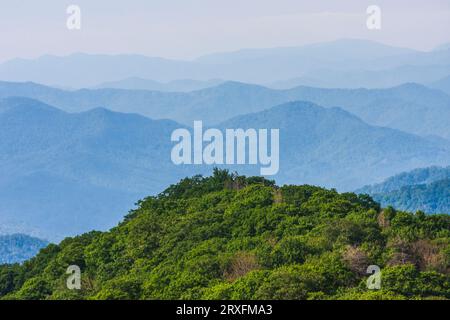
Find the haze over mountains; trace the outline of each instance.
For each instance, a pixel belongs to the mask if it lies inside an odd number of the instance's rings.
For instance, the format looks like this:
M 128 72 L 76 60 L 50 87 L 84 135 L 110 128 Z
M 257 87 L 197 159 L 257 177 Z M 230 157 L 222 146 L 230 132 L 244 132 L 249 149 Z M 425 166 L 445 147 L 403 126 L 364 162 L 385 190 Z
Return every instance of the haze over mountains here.
M 117 114 L 104 109 L 95 109 L 81 114 L 69 114 L 34 100 L 23 98 L 10 98 L 0 102 L 0 126 L 2 130 L 0 142 L 0 176 L 1 220 L 21 226 L 26 222 L 27 229 L 18 231 L 34 231 L 33 234 L 50 239 L 101 227 L 111 227 L 142 197 L 160 191 L 163 184 L 173 182 L 185 175 L 181 167 L 166 167 L 170 160 L 170 133 L 180 125 L 168 120 L 153 121 L 140 116 L 128 114 Z
M 103 107 L 120 112 L 134 112 L 155 119 L 171 119 L 189 126 L 197 119 L 209 124 L 216 124 L 234 116 L 261 111 L 281 103 L 299 100 L 310 101 L 326 107 L 340 107 L 356 115 L 370 124 L 389 127 L 424 136 L 430 135 L 450 139 L 450 96 L 440 91 L 416 84 L 407 84 L 387 89 L 327 89 L 307 87 L 298 87 L 287 90 L 275 90 L 260 86 L 234 82 L 226 82 L 213 87 L 191 92 L 164 92 L 136 90 L 109 89 L 66 91 L 31 83 L 20 83 L 0 82 L 0 97 L 21 96 L 40 100 L 69 112 L 79 112 L 98 107 Z
M 450 76 L 448 76 L 444 78 L 434 82 L 429 85 L 434 88 L 442 91 L 448 94 L 450 94 Z
M 431 213 L 442 214 L 440 213 L 450 214 L 450 178 L 433 182 L 429 184 L 408 185 L 394 191 L 372 195 L 373 199 L 378 202 L 384 207 L 391 206 L 398 210 L 413 212 L 421 211 L 427 213 Z
M 16 59 L 0 65 L 0 164 L 0 233 L 23 232 L 56 241 L 64 237 L 95 229 L 106 229 L 115 225 L 138 200 L 157 193 L 186 176 L 211 173 L 213 166 L 174 166 L 170 158 L 172 143 L 169 138 L 174 129 L 193 126 L 193 120 L 202 120 L 204 124 L 224 130 L 228 128 L 280 129 L 280 172 L 274 178 L 278 183 L 309 184 L 350 191 L 382 181 L 399 173 L 429 166 L 448 166 L 450 162 L 450 97 L 447 84 L 450 73 L 450 49 L 444 47 L 427 53 L 358 40 L 342 40 L 335 42 L 288 48 L 254 49 L 208 55 L 191 61 L 181 61 L 132 55 L 115 56 L 76 54 L 65 57 L 46 56 L 33 60 Z M 260 166 L 239 165 L 224 167 L 242 174 L 258 175 Z M 411 194 L 429 195 L 429 189 L 417 188 Z M 438 187 L 445 190 L 447 184 L 440 183 Z
M 433 167 L 416 169 L 409 172 L 404 172 L 400 174 L 393 176 L 381 183 L 363 187 L 355 192 L 369 194 L 384 207 L 389 205 L 400 210 L 405 210 L 413 212 L 420 210 L 427 213 L 445 213 L 450 214 L 450 166 L 446 167 Z
M 115 89 L 138 90 L 160 91 L 165 92 L 187 92 L 192 91 L 199 90 L 211 87 L 216 86 L 224 82 L 223 80 L 218 79 L 214 79 L 205 81 L 185 79 L 183 80 L 175 80 L 164 83 L 159 82 L 152 80 L 133 77 L 134 78 L 128 78 L 123 80 L 106 82 L 96 86 L 92 89 L 99 89 L 110 88 Z
M 29 259 L 36 255 L 39 251 L 41 249 L 47 246 L 48 242 L 37 238 L 31 237 L 27 235 L 21 234 L 14 234 L 12 235 L 0 235 L 0 264 L 6 264 L 19 263 Z
M 219 127 L 226 128 L 280 128 L 280 165 L 283 169 L 276 178 L 283 183 L 292 183 L 299 180 L 303 183 L 334 187 L 343 190 L 353 190 L 365 180 L 375 181 L 383 177 L 391 176 L 402 167 L 416 168 L 430 162 L 439 163 L 447 163 L 450 149 L 445 145 L 432 142 L 418 136 L 387 128 L 371 126 L 361 120 L 355 116 L 339 108 L 324 108 L 309 102 L 291 102 L 260 112 L 237 117 L 222 123 Z
M 151 120 L 140 115 L 117 113 L 99 108 L 80 113 L 67 113 L 51 106 L 26 98 L 8 98 L 0 101 L 0 126 L 2 130 L 0 144 L 0 201 L 2 205 L 2 219 L 10 224 L 26 222 L 30 229 L 39 231 L 38 235 L 52 240 L 92 229 L 104 229 L 112 226 L 142 197 L 160 192 L 168 185 L 186 176 L 210 172 L 213 166 L 174 166 L 170 159 L 172 145 L 170 138 L 172 131 L 184 126 L 169 120 Z M 237 117 L 220 124 L 218 128 L 280 128 L 280 173 L 274 178 L 281 183 L 306 183 L 351 190 L 373 181 L 378 181 L 398 172 L 429 165 L 442 165 L 450 162 L 450 150 L 444 145 L 413 135 L 390 129 L 371 126 L 349 113 L 338 108 L 324 108 L 308 102 L 292 102 L 260 112 Z M 255 166 L 231 166 L 230 169 L 249 174 L 257 174 Z
M 266 49 L 247 49 L 234 52 L 212 54 L 189 61 L 182 61 L 136 55 L 95 55 L 79 53 L 63 57 L 47 55 L 33 60 L 15 59 L 0 64 L 0 79 L 11 81 L 32 81 L 54 86 L 79 88 L 96 86 L 106 82 L 119 81 L 132 77 L 142 78 L 162 82 L 184 79 L 200 80 L 223 79 L 261 84 L 270 84 L 291 79 L 297 79 L 295 85 L 309 85 L 346 88 L 351 87 L 385 87 L 398 85 L 407 82 L 427 83 L 438 80 L 448 75 L 450 71 L 450 49 L 437 50 L 426 52 L 394 47 L 366 40 L 346 39 L 325 43 L 312 44 L 299 47 L 272 48 Z
M 401 189 L 403 187 L 414 185 L 427 184 L 442 180 L 450 179 L 450 166 L 444 167 L 434 167 L 423 168 L 419 168 L 408 172 L 403 172 L 396 175 L 387 179 L 381 183 L 370 185 L 356 190 L 356 192 L 361 193 L 371 194 L 382 193 L 386 193 Z

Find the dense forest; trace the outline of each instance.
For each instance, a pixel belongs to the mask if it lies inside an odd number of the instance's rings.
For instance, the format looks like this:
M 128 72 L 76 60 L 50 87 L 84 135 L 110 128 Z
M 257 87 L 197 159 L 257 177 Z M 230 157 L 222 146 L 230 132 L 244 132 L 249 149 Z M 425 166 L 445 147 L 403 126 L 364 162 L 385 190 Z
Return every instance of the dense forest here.
M 4 299 L 450 299 L 450 215 L 426 215 L 422 212 L 409 213 L 387 208 L 383 209 L 367 195 L 343 193 L 307 185 L 277 187 L 274 182 L 257 177 L 246 177 L 215 169 L 213 176 L 187 178 L 168 188 L 158 196 L 146 198 L 138 203 L 138 209 L 131 211 L 118 226 L 107 232 L 92 232 L 64 240 L 58 245 L 50 244 L 32 259 L 22 264 L 0 266 L 0 296 Z M 81 290 L 68 290 L 66 286 L 68 265 L 78 265 L 82 272 Z M 381 289 L 369 290 L 366 285 L 369 275 L 366 271 L 370 264 L 381 267 Z

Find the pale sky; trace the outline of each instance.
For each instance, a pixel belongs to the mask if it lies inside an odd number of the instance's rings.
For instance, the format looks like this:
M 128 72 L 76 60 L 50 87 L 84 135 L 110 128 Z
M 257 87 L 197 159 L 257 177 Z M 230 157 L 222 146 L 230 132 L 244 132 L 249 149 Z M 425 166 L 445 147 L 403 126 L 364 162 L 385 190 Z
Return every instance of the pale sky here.
M 393 45 L 428 51 L 439 44 L 450 42 L 450 0 L 257 0 L 131 0 L 123 1 L 101 0 L 0 0 L 0 62 L 13 58 L 34 58 L 45 54 L 64 55 L 76 52 L 117 54 L 122 53 L 132 53 L 181 59 L 191 59 L 207 53 L 252 48 L 302 45 L 307 43 L 329 41 L 344 38 L 360 38 L 373 40 Z M 379 5 L 382 13 L 382 28 L 378 31 L 369 31 L 366 26 L 366 10 L 369 5 Z M 67 8 L 71 3 L 81 7 L 81 31 L 70 31 L 66 28 Z

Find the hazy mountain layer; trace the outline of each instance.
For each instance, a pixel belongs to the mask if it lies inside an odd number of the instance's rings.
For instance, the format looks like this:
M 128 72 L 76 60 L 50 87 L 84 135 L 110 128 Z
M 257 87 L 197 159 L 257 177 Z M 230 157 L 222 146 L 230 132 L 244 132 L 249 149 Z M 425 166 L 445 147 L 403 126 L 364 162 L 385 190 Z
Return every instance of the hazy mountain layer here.
M 424 52 L 390 46 L 370 41 L 345 39 L 331 42 L 314 44 L 296 47 L 258 49 L 246 49 L 233 52 L 211 54 L 192 61 L 183 61 L 137 55 L 95 55 L 78 53 L 63 57 L 46 55 L 34 60 L 16 59 L 0 64 L 0 79 L 11 81 L 32 81 L 56 86 L 78 88 L 95 86 L 100 83 L 135 77 L 165 82 L 180 79 L 207 80 L 216 78 L 255 83 L 268 83 L 301 77 L 315 78 L 322 87 L 328 83 L 334 87 L 382 87 L 398 85 L 405 82 L 412 81 L 423 83 L 437 80 L 449 74 L 448 69 L 450 65 L 450 50 L 443 50 Z M 409 71 L 410 66 L 423 68 L 421 73 Z
M 14 234 L 12 235 L 0 235 L 0 264 L 4 264 L 19 263 L 29 259 L 36 255 L 39 251 L 41 249 L 48 245 L 48 242 L 37 238 L 31 237 L 27 235 L 21 234 Z
M 57 106 L 69 112 L 79 112 L 98 107 L 102 107 L 121 112 L 133 112 L 155 119 L 171 119 L 192 127 L 193 120 L 202 120 L 206 123 L 215 124 L 238 115 L 261 111 L 282 103 L 298 100 L 310 101 L 326 107 L 340 107 L 356 115 L 369 124 L 389 127 L 424 136 L 438 136 L 450 140 L 450 96 L 440 91 L 416 84 L 409 84 L 387 89 L 326 89 L 306 87 L 299 87 L 288 90 L 275 90 L 260 86 L 234 82 L 227 82 L 214 87 L 187 93 L 175 93 L 134 90 L 122 90 L 112 89 L 65 91 L 30 83 L 16 83 L 0 82 L 0 97 L 17 96 L 24 96 L 40 100 L 46 103 Z
M 349 190 L 366 181 L 379 181 L 399 172 L 404 168 L 411 170 L 418 167 L 423 167 L 425 163 L 432 164 L 448 164 L 450 159 L 448 146 L 432 142 L 414 135 L 391 129 L 369 125 L 353 115 L 339 108 L 323 108 L 308 102 L 292 102 L 257 113 L 237 117 L 220 124 L 221 128 L 280 128 L 280 171 L 278 179 L 284 183 L 304 183 Z
M 98 85 L 93 88 L 97 89 L 110 88 L 116 89 L 137 90 L 159 91 L 166 92 L 187 92 L 204 89 L 210 87 L 216 86 L 220 84 L 225 81 L 219 79 L 213 80 L 203 81 L 187 79 L 179 80 L 175 80 L 165 83 L 158 82 L 153 80 L 138 78 L 129 78 L 121 80 L 108 82 L 106 82 Z
M 25 221 L 30 228 L 49 239 L 59 239 L 62 235 L 75 234 L 92 229 L 106 229 L 120 220 L 122 214 L 143 196 L 160 192 L 164 186 L 188 175 L 210 172 L 213 166 L 188 165 L 176 166 L 171 162 L 171 150 L 174 145 L 170 140 L 173 130 L 184 126 L 168 120 L 152 120 L 138 115 L 117 113 L 102 109 L 70 114 L 34 100 L 22 98 L 9 98 L 0 102 L 0 126 L 2 130 L 0 142 L 0 201 L 2 205 L 2 219 L 22 225 Z M 420 167 L 450 163 L 450 153 L 446 147 L 417 136 L 390 129 L 371 126 L 345 111 L 337 108 L 323 108 L 308 102 L 293 102 L 256 113 L 237 117 L 220 124 L 218 128 L 256 128 L 280 130 L 280 170 L 276 178 L 282 183 L 306 183 L 351 190 L 386 178 L 400 172 Z M 261 166 L 237 165 L 228 168 L 246 173 L 258 174 Z
M 122 218 L 123 211 L 131 208 L 135 202 L 145 195 L 159 192 L 164 185 L 184 176 L 184 168 L 171 165 L 170 158 L 170 136 L 172 131 L 181 126 L 174 122 L 165 120 L 153 121 L 138 115 L 113 113 L 104 109 L 99 109 L 77 114 L 69 114 L 34 100 L 19 98 L 11 98 L 0 102 L 0 125 L 2 129 L 0 143 L 0 196 L 2 220 L 11 225 L 3 227 L 10 231 L 16 224 L 18 230 L 23 230 L 25 226 L 35 234 L 51 239 L 92 229 L 103 229 L 111 226 Z
M 450 76 L 448 76 L 444 78 L 434 82 L 430 84 L 430 86 L 436 89 L 438 89 L 448 94 L 450 94 Z
M 397 190 L 384 193 L 377 193 L 372 195 L 375 201 L 379 202 L 383 206 L 391 206 L 400 210 L 406 210 L 414 212 L 419 210 L 428 213 L 443 213 L 450 214 L 450 179 L 446 179 L 433 182 L 429 184 L 424 184 L 405 186 Z
M 356 190 L 357 193 L 364 193 L 368 194 L 385 193 L 400 189 L 401 188 L 407 186 L 422 184 L 429 184 L 433 182 L 441 180 L 450 179 L 450 166 L 446 167 L 436 167 L 420 168 L 413 170 L 409 172 L 404 172 L 394 176 L 387 179 L 381 183 L 368 186 Z
M 389 178 L 381 183 L 368 186 L 356 190 L 357 193 L 370 195 L 384 206 L 392 206 L 398 209 L 403 210 L 416 211 L 420 210 L 429 213 L 450 213 L 450 167 L 430 167 L 417 169 L 399 174 Z

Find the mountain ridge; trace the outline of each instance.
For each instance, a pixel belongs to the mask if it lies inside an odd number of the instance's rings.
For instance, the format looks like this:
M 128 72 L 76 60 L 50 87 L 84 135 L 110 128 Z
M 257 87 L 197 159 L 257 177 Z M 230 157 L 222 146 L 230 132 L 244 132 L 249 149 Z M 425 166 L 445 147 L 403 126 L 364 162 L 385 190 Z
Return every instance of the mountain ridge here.
M 51 85 L 76 88 L 96 86 L 100 83 L 133 77 L 146 78 L 164 82 L 179 79 L 208 80 L 216 78 L 259 83 L 268 83 L 304 76 L 317 78 L 321 81 L 333 80 L 333 84 L 348 87 L 364 83 L 367 87 L 390 86 L 406 81 L 431 82 L 448 75 L 431 65 L 450 65 L 450 50 L 424 52 L 395 47 L 361 39 L 346 39 L 292 48 L 252 49 L 252 56 L 245 59 L 239 57 L 240 53 L 220 53 L 193 60 L 178 60 L 127 54 L 121 55 L 105 55 L 80 53 L 62 57 L 47 55 L 34 60 L 30 59 L 19 59 L 7 61 L 0 65 L 0 79 L 12 81 L 25 81 L 30 80 Z M 420 66 L 428 70 L 412 75 L 408 71 L 392 70 L 406 65 Z M 382 71 L 375 81 L 373 76 L 366 76 L 365 72 Z M 345 70 L 360 70 L 355 76 L 346 76 Z M 322 74 L 323 69 L 336 73 L 336 75 Z
M 371 194 L 389 192 L 399 189 L 405 186 L 423 184 L 428 184 L 436 181 L 450 178 L 450 166 L 443 167 L 433 166 L 435 167 L 422 168 L 418 168 L 408 172 L 403 172 L 394 176 L 389 178 L 381 183 L 364 187 L 354 191 L 360 193 L 364 193 Z
M 404 172 L 389 178 L 381 183 L 363 187 L 354 192 L 361 194 L 367 194 L 371 196 L 383 206 L 392 206 L 397 209 L 401 210 L 416 211 L 420 210 L 429 213 L 445 213 L 450 214 L 450 202 L 447 200 L 450 199 L 450 166 L 446 167 L 435 167 L 419 168 L 408 172 Z
M 428 184 L 419 184 L 404 186 L 397 190 L 383 193 L 376 193 L 372 195 L 373 199 L 378 202 L 383 206 L 391 206 L 398 210 L 413 211 L 415 212 L 420 211 L 430 214 L 450 214 L 450 179 L 436 180 Z
M 173 165 L 170 156 L 174 143 L 170 141 L 172 131 L 181 128 L 192 129 L 171 120 L 153 120 L 137 114 L 123 114 L 100 108 L 80 113 L 67 113 L 51 107 L 41 108 L 42 102 L 19 98 L 10 98 L 0 103 L 10 102 L 15 107 L 6 112 L 0 112 L 0 125 L 3 129 L 0 145 L 0 201 L 3 205 L 2 217 L 19 225 L 23 221 L 28 221 L 29 229 L 45 231 L 44 236 L 52 240 L 92 229 L 106 229 L 121 219 L 120 213 L 146 195 L 161 192 L 164 185 L 172 183 L 186 176 L 210 171 L 212 166 Z M 371 126 L 352 114 L 338 108 L 324 108 L 309 102 L 291 102 L 258 112 L 236 117 L 222 123 L 216 128 L 276 128 L 280 130 L 280 171 L 274 178 L 283 183 L 306 183 L 336 188 L 340 190 L 351 190 L 407 170 L 422 166 L 448 164 L 450 160 L 450 151 L 439 143 L 393 129 Z M 253 175 L 260 166 L 237 165 L 228 168 Z
M 419 84 L 405 84 L 387 89 L 325 89 L 302 86 L 285 90 L 276 90 L 259 85 L 228 81 L 217 86 L 185 93 L 177 92 L 165 92 L 137 90 L 109 89 L 66 91 L 28 83 L 20 83 L 0 82 L 0 97 L 15 96 L 25 96 L 40 100 L 51 105 L 55 105 L 69 112 L 77 112 L 102 106 L 115 111 L 137 113 L 153 119 L 171 119 L 189 126 L 197 119 L 211 125 L 239 115 L 260 111 L 290 101 L 305 100 L 327 107 L 337 106 L 353 113 L 369 124 L 388 127 L 423 136 L 439 136 L 450 141 L 450 129 L 446 120 L 450 117 L 450 96 L 438 90 L 432 89 Z

